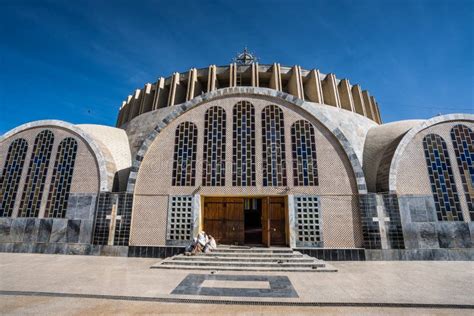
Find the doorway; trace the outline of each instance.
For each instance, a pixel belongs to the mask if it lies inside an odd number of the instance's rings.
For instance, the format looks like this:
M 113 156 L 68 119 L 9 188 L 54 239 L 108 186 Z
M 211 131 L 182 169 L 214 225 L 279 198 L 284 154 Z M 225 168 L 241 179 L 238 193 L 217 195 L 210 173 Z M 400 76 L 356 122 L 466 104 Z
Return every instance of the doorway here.
M 245 244 L 254 245 L 262 245 L 262 200 L 260 199 L 253 198 L 249 199 L 244 199 L 244 238 Z

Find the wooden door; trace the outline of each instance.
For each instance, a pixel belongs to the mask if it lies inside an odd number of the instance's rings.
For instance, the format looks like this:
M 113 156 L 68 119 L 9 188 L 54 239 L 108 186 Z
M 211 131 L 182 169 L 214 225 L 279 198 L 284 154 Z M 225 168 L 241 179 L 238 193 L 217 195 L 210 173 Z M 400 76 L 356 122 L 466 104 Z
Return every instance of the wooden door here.
M 204 231 L 215 238 L 217 243 L 226 244 L 244 244 L 244 207 L 243 198 L 218 198 L 211 197 L 205 198 L 204 207 Z
M 270 197 L 269 200 L 270 208 L 269 206 L 270 212 L 270 239 L 272 245 L 286 245 L 286 232 L 285 209 L 285 201 L 284 197 Z
M 270 232 L 270 198 L 268 197 L 263 199 L 262 208 L 262 242 L 264 246 L 270 247 L 271 243 Z

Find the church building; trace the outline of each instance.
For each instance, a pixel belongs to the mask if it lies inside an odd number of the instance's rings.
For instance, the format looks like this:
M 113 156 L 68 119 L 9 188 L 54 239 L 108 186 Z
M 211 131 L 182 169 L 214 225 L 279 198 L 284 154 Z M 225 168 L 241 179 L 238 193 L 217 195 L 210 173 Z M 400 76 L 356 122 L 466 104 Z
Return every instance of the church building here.
M 267 247 L 288 247 L 325 260 L 474 260 L 474 114 L 443 114 L 426 120 L 407 120 L 383 124 L 379 104 L 374 96 L 359 85 L 313 69 L 274 64 L 261 64 L 245 49 L 229 65 L 190 69 L 146 84 L 129 95 L 120 107 L 115 127 L 48 120 L 28 122 L 0 136 L 0 252 L 8 252 L 163 257 L 180 253 L 201 230 L 217 239 L 218 244 Z

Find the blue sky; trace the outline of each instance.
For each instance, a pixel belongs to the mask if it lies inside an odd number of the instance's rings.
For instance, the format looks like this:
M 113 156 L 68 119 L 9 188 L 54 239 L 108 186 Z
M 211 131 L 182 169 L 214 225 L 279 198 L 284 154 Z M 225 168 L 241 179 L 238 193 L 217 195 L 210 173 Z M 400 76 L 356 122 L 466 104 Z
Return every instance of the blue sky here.
M 318 68 L 324 73 L 334 72 L 339 78 L 347 78 L 373 93 L 381 107 L 384 122 L 415 118 L 428 118 L 441 113 L 474 113 L 474 67 L 473 40 L 474 1 L 278 1 L 274 0 L 260 1 L 79 1 L 0 0 L 0 134 L 25 122 L 42 119 L 59 119 L 75 123 L 115 124 L 118 108 L 129 93 L 160 76 L 168 76 L 175 71 L 185 71 L 191 67 L 206 67 L 210 64 L 227 65 L 232 57 L 246 45 L 265 63 L 278 62 L 285 65 L 300 65 L 304 68 Z

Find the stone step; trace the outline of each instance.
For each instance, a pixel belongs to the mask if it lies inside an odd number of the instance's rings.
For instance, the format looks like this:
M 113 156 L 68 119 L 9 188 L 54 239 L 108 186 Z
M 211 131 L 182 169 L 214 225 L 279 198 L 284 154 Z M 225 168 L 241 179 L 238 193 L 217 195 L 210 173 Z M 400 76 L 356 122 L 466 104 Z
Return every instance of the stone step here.
M 289 256 L 281 257 L 277 256 L 273 257 L 251 257 L 229 256 L 187 256 L 180 254 L 182 255 L 175 256 L 173 260 L 198 261 L 203 261 L 214 262 L 218 261 L 225 262 L 223 261 L 234 262 L 273 262 L 277 263 L 282 262 L 314 262 L 315 260 L 314 258 L 307 256 L 301 256 L 295 257 Z
M 259 272 L 337 272 L 337 269 L 331 266 L 327 265 L 323 267 L 298 268 L 292 267 L 261 267 L 257 268 L 253 267 L 229 266 L 228 267 L 222 266 L 217 266 L 209 265 L 205 266 L 183 265 L 184 266 L 176 265 L 165 265 L 157 264 L 150 267 L 153 269 L 162 269 L 185 270 L 213 271 L 236 271 Z
M 199 253 L 194 256 L 205 256 L 216 257 L 214 256 L 221 257 L 265 257 L 269 258 L 276 257 L 303 257 L 303 254 L 299 253 L 300 252 L 286 253 L 268 253 L 246 252 L 220 252 L 217 250 L 215 250 L 209 253 Z
M 166 259 L 161 262 L 161 265 L 172 265 L 187 266 L 191 265 L 198 266 L 208 266 L 210 265 L 214 266 L 241 267 L 254 267 L 252 268 L 270 267 L 307 268 L 320 267 L 324 267 L 326 263 L 317 261 L 309 262 L 289 262 L 285 263 L 269 262 L 239 262 L 215 261 L 211 262 L 207 261 L 198 261 L 180 260 L 177 258 L 173 258 L 170 260 Z
M 290 254 L 294 251 L 290 248 L 238 248 L 229 248 L 219 247 L 213 252 L 226 253 L 236 252 L 247 253 L 277 253 L 281 254 L 282 253 L 286 253 Z

